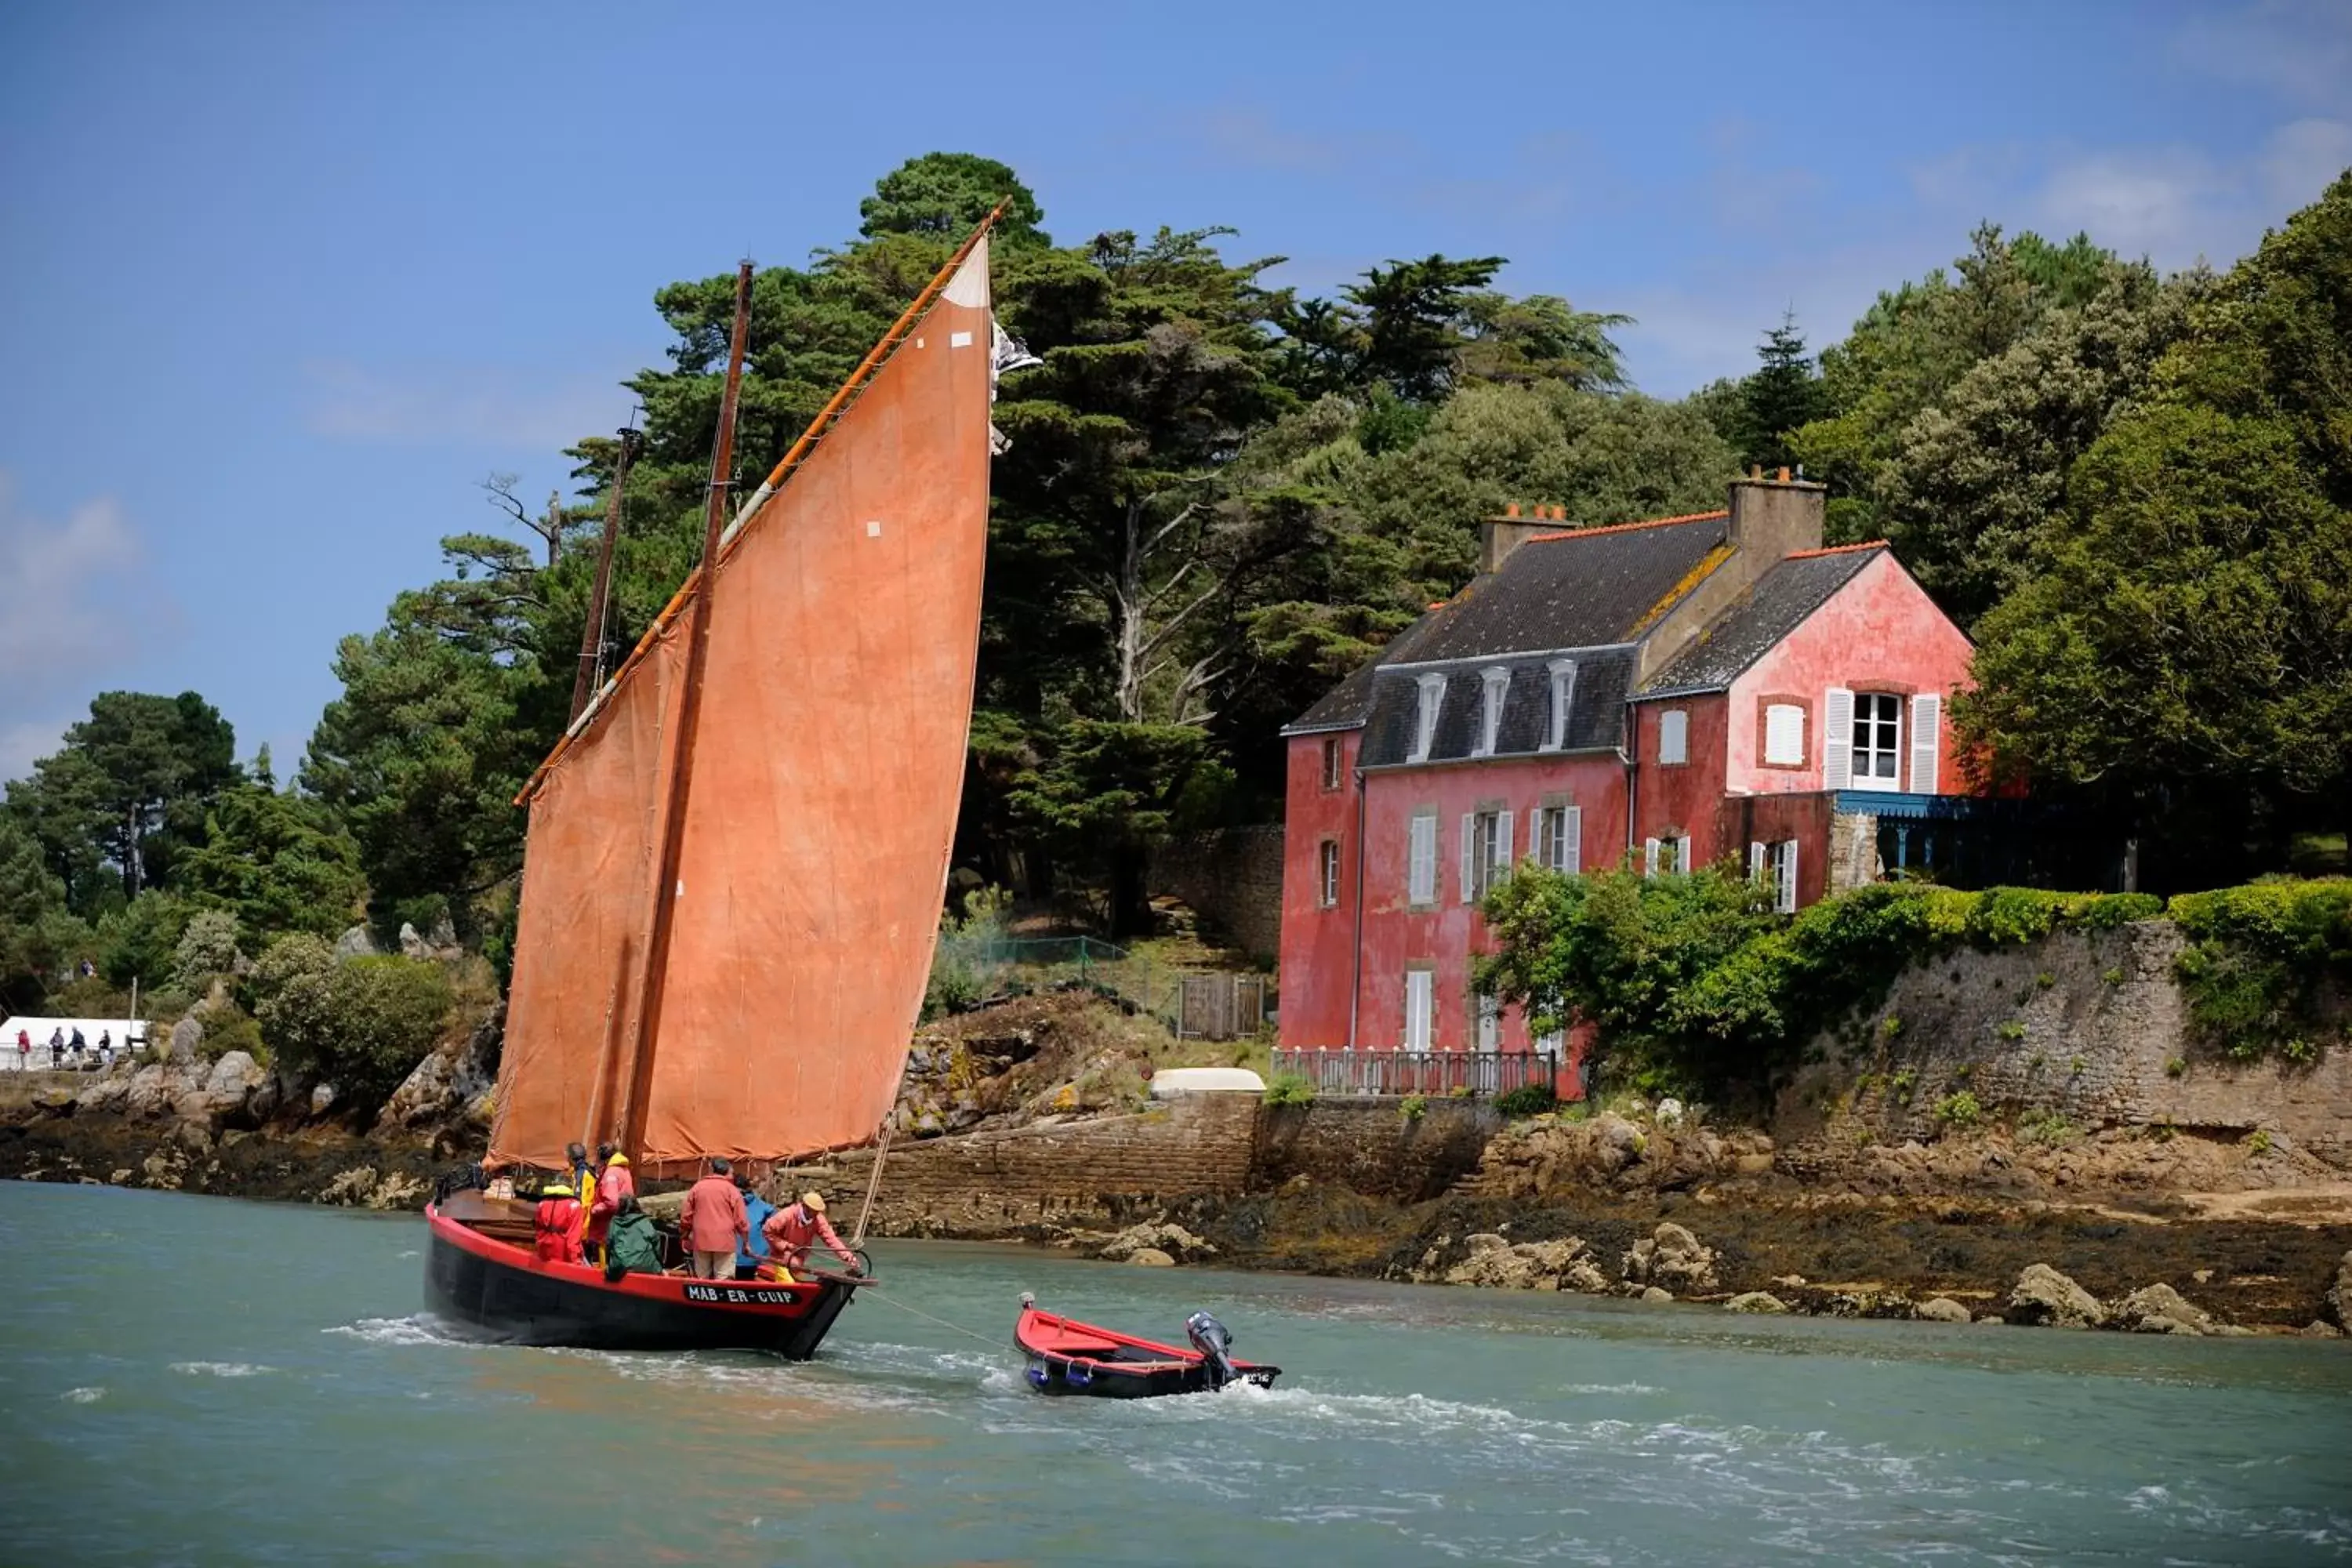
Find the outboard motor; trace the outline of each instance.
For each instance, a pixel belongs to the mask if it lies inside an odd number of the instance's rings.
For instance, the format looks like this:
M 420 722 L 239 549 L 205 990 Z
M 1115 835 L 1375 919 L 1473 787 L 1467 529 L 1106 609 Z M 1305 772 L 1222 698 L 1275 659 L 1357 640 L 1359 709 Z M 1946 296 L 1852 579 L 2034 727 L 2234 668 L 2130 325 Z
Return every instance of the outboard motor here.
M 1203 1358 L 1203 1367 L 1211 1389 L 1221 1389 L 1240 1376 L 1229 1354 L 1232 1339 L 1230 1331 L 1208 1311 L 1198 1311 L 1187 1319 L 1185 1326 L 1189 1341 Z

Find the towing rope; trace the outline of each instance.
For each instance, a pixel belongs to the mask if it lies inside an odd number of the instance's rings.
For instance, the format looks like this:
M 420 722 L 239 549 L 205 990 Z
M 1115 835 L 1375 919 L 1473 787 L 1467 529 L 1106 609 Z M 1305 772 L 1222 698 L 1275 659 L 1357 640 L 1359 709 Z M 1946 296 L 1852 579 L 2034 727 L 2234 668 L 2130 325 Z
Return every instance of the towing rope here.
M 930 1314 L 886 1294 L 878 1287 L 867 1286 L 863 1289 L 884 1302 L 935 1325 L 966 1336 L 1000 1351 L 1003 1348 L 1003 1342 Z

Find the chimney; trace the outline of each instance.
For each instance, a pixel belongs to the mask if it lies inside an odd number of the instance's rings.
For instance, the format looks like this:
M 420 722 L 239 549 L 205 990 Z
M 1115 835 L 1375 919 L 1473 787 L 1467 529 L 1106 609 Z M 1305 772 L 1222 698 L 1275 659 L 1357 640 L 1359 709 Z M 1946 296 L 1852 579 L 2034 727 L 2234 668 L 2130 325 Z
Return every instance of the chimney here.
M 1480 524 L 1481 545 L 1479 573 L 1488 574 L 1499 569 L 1505 560 L 1530 537 L 1539 533 L 1556 531 L 1559 525 L 1553 516 L 1565 510 L 1541 504 L 1525 508 L 1517 503 L 1508 504 L 1502 517 L 1485 520 Z
M 1788 554 L 1822 548 L 1824 540 L 1825 485 L 1791 477 L 1785 467 L 1768 479 L 1759 468 L 1730 485 L 1728 539 L 1748 561 L 1748 574 L 1751 581 Z

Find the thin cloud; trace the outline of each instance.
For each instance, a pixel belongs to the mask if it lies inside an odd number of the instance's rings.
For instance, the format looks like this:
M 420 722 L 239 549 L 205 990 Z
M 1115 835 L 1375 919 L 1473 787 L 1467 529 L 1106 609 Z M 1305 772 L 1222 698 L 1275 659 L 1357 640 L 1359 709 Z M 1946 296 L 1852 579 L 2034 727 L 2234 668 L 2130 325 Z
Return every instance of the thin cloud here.
M 174 623 L 168 604 L 158 605 L 146 572 L 143 544 L 114 498 L 101 496 L 84 502 L 58 521 L 38 517 L 22 507 L 13 473 L 0 468 L 0 581 L 9 585 L 0 609 L 0 778 L 21 777 L 37 759 L 52 752 L 70 719 L 69 707 L 105 671 L 123 661 L 136 641 Z
M 2352 10 L 2338 0 L 2267 0 L 2224 14 L 2200 15 L 2174 34 L 2171 50 L 2183 66 L 2221 79 L 2277 91 L 2300 103 L 2326 107 L 2352 105 Z
M 318 361 L 302 367 L 305 424 L 313 433 L 332 438 L 370 444 L 526 448 L 541 451 L 561 447 L 618 423 L 631 401 L 616 376 L 581 374 L 559 374 L 481 365 L 411 366 L 387 372 L 344 361 Z

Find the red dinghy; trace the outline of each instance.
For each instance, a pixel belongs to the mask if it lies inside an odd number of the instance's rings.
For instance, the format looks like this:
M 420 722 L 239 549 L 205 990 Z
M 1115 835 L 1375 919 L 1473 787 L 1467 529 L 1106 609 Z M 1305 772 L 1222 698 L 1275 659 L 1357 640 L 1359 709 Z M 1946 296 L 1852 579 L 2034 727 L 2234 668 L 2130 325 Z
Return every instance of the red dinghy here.
M 1213 1391 L 1235 1381 L 1269 1388 L 1280 1373 L 1280 1367 L 1235 1360 L 1226 1353 L 1232 1336 L 1207 1312 L 1194 1313 L 1185 1326 L 1193 1349 L 1177 1348 L 1036 1310 L 1032 1298 L 1024 1294 L 1014 1334 L 1015 1342 L 1029 1359 L 1025 1375 L 1030 1386 L 1045 1394 L 1129 1398 Z

